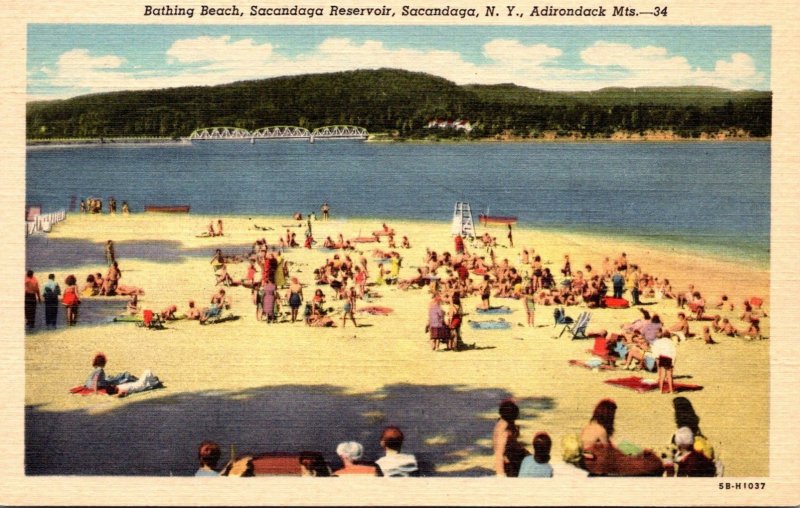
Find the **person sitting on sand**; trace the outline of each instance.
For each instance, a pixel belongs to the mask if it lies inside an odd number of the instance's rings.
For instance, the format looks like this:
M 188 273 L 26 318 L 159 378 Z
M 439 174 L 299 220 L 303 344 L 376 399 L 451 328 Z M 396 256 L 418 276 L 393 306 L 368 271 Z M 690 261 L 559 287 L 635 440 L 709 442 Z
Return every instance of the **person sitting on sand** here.
M 86 283 L 83 287 L 80 292 L 82 296 L 95 296 L 99 294 L 99 289 L 97 288 L 95 276 L 91 274 L 89 274 L 86 279 Z
M 522 461 L 529 454 L 519 441 L 520 432 L 516 421 L 519 416 L 519 408 L 516 403 L 511 400 L 503 400 L 499 407 L 499 417 L 494 427 L 492 441 L 495 475 L 502 477 L 517 477 Z
M 226 286 L 234 285 L 234 282 L 227 270 L 227 264 L 223 263 L 219 270 L 216 274 L 216 280 L 215 285 L 219 285 L 222 284 Z
M 706 304 L 699 291 L 694 291 L 692 295 L 691 301 L 688 302 L 688 306 L 691 312 L 695 313 L 695 320 L 702 320 L 705 309 Z
M 139 379 L 127 372 L 111 376 L 106 376 L 104 369 L 107 359 L 104 353 L 97 353 L 94 357 L 92 362 L 93 370 L 84 385 L 85 387 L 96 391 L 100 389 L 104 389 L 110 394 L 116 393 L 120 397 L 150 389 L 156 387 L 161 384 L 158 378 L 153 375 L 151 371 L 146 370 Z
M 581 457 L 579 466 L 595 476 L 654 476 L 663 474 L 663 465 L 660 458 L 651 451 L 647 450 L 635 456 L 627 456 L 617 449 L 611 438 L 615 432 L 614 423 L 617 406 L 612 399 L 603 399 L 596 405 L 589 423 L 582 430 L 579 438 L 581 445 Z
M 683 312 L 679 312 L 677 316 L 678 316 L 678 322 L 670 326 L 667 330 L 673 336 L 677 338 L 679 342 L 685 341 L 692 336 L 689 329 L 689 323 L 686 314 Z
M 364 475 L 367 476 L 377 476 L 377 466 L 367 462 L 363 462 L 362 459 L 364 452 L 363 446 L 357 442 L 351 441 L 341 443 L 336 447 L 336 452 L 343 464 L 342 468 L 334 472 L 334 476 Z
M 416 458 L 413 454 L 403 453 L 401 451 L 404 440 L 404 434 L 397 426 L 388 426 L 383 429 L 380 440 L 380 445 L 386 454 L 375 462 L 381 475 L 385 477 L 402 477 L 417 476 L 419 471 Z
M 412 248 L 409 240 L 407 236 L 403 236 L 402 239 L 401 244 L 401 248 L 408 249 Z
M 687 427 L 681 427 L 676 432 L 674 437 L 675 445 L 677 449 L 675 457 L 675 476 L 682 477 L 712 477 L 716 476 L 716 466 L 714 462 L 708 458 L 702 453 L 695 450 L 695 436 L 691 429 Z
M 302 451 L 299 456 L 299 460 L 301 471 L 301 476 L 318 477 L 330 477 L 331 475 L 330 469 L 327 464 L 322 454 L 318 452 L 308 451 Z
M 534 451 L 533 455 L 526 456 L 522 461 L 519 472 L 518 477 L 553 477 L 553 468 L 549 463 L 552 444 L 550 436 L 545 432 L 537 432 L 533 438 L 532 445 Z
M 741 334 L 740 330 L 736 329 L 730 322 L 728 318 L 723 318 L 721 322 L 717 331 L 729 337 L 735 337 Z
M 682 293 L 678 293 L 676 296 L 676 302 L 678 307 L 682 308 L 692 300 L 693 295 L 695 291 L 694 289 L 694 285 L 689 285 L 687 291 Z
M 176 315 L 177 309 L 177 305 L 171 305 L 161 310 L 160 317 L 162 321 L 169 321 L 178 319 Z
M 712 338 L 711 334 L 710 327 L 706 326 L 703 330 L 703 337 L 704 343 L 712 345 L 718 343 Z
M 200 467 L 194 475 L 200 477 L 207 476 L 218 476 L 221 474 L 216 470 L 221 455 L 221 451 L 219 445 L 212 441 L 204 441 L 199 445 L 198 454 L 198 458 L 200 463 Z
M 194 301 L 190 300 L 188 303 L 188 309 L 186 312 L 186 318 L 190 320 L 199 320 L 201 316 L 201 312 L 196 306 Z
M 207 236 L 212 237 L 216 236 L 213 221 L 208 224 L 207 232 Z
M 139 311 L 138 300 L 138 294 L 131 294 L 126 306 L 127 313 L 132 316 L 136 315 Z
M 224 257 L 220 249 L 216 249 L 214 254 L 210 262 L 212 268 L 215 273 L 221 269 L 225 264 Z

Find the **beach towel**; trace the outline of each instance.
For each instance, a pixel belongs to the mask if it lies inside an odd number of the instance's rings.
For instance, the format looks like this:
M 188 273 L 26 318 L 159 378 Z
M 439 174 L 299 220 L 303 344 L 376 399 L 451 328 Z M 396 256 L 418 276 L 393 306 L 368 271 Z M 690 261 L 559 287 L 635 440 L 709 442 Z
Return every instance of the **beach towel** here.
M 477 308 L 475 309 L 477 313 L 482 314 L 510 314 L 514 311 L 506 306 L 500 306 L 498 307 L 491 307 L 487 309 Z
M 83 385 L 79 385 L 70 389 L 70 393 L 75 394 L 83 395 L 84 396 L 97 393 L 98 394 L 109 395 L 108 391 L 104 388 L 100 388 L 96 391 Z
M 352 239 L 351 238 L 351 242 L 356 243 L 373 243 L 378 241 L 375 237 L 357 237 Z
M 133 315 L 123 315 L 112 318 L 112 322 L 135 322 L 140 323 L 144 320 L 141 316 Z
M 364 313 L 368 313 L 372 315 L 387 315 L 393 312 L 393 309 L 388 307 L 374 306 L 366 306 L 357 310 L 357 312 Z
M 603 306 L 610 308 L 629 308 L 629 303 L 625 298 L 603 297 Z
M 631 389 L 639 393 L 645 393 L 649 391 L 655 390 L 659 387 L 657 381 L 646 379 L 636 376 L 633 376 L 625 378 L 620 378 L 605 380 L 605 383 L 625 388 Z M 703 390 L 703 387 L 699 385 L 683 383 L 673 382 L 673 387 L 675 392 Z
M 587 360 L 586 361 L 573 359 L 568 361 L 569 365 L 576 366 L 580 366 L 591 370 L 595 369 L 602 370 L 616 370 L 616 367 L 603 362 L 600 358 Z
M 508 322 L 501 319 L 500 320 L 484 321 L 469 321 L 471 328 L 478 330 L 495 330 L 506 329 L 511 328 L 511 324 Z
M 488 273 L 487 269 L 483 268 L 477 268 L 473 270 L 472 269 L 472 273 L 476 275 L 484 275 Z

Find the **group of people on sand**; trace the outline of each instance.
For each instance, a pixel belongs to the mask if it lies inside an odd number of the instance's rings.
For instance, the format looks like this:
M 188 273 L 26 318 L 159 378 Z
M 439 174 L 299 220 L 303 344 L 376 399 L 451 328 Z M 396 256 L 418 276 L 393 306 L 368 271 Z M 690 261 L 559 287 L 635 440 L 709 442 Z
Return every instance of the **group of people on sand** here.
M 366 459 L 363 445 L 355 441 L 341 442 L 336 448 L 336 454 L 341 463 L 340 467 L 332 469 L 321 452 L 304 451 L 297 454 L 297 465 L 302 476 L 321 477 L 361 476 L 384 477 L 412 477 L 420 475 L 420 469 L 415 455 L 402 452 L 405 436 L 398 426 L 387 426 L 382 431 L 379 442 L 384 454 L 374 461 Z M 219 467 L 221 455 L 220 445 L 213 441 L 204 441 L 199 446 L 198 451 L 199 467 L 194 476 L 256 476 L 256 468 L 253 455 L 244 455 L 240 457 L 233 457 L 221 468 Z
M 673 435 L 656 451 L 627 442 L 616 442 L 614 438 L 617 405 L 612 399 L 602 399 L 596 405 L 589 420 L 578 434 L 565 434 L 561 440 L 563 465 L 557 469 L 551 465 L 552 438 L 547 431 L 534 432 L 530 451 L 520 440 L 521 431 L 517 422 L 520 416 L 520 408 L 513 399 L 501 401 L 498 411 L 499 415 L 492 432 L 492 469 L 496 476 L 504 477 L 605 476 L 655 476 L 710 477 L 722 475 L 723 466 L 715 456 L 714 449 L 699 428 L 699 418 L 686 397 L 676 397 L 673 401 L 676 429 Z M 297 454 L 297 468 L 301 475 L 323 477 L 356 475 L 378 477 L 409 477 L 421 475 L 421 467 L 415 455 L 403 452 L 405 436 L 399 427 L 392 425 L 383 428 L 379 442 L 384 455 L 373 461 L 366 459 L 363 445 L 355 441 L 342 442 L 336 448 L 336 455 L 341 463 L 339 467 L 331 467 L 322 453 L 306 451 Z M 194 476 L 257 476 L 257 461 L 269 459 L 246 454 L 232 458 L 220 468 L 221 448 L 215 441 L 203 441 L 198 448 L 199 467 Z
M 561 443 L 563 461 L 573 465 L 560 470 L 559 473 L 593 476 L 669 476 L 712 477 L 721 474 L 722 465 L 715 458 L 713 449 L 699 428 L 699 420 L 689 400 L 684 397 L 676 397 L 673 402 L 675 412 L 676 432 L 660 454 L 650 449 L 642 449 L 628 442 L 616 443 L 612 439 L 615 432 L 614 424 L 617 405 L 612 399 L 604 399 L 598 402 L 588 423 L 584 426 L 579 435 L 563 435 Z M 532 441 L 533 455 L 519 441 L 520 431 L 517 421 L 520 411 L 514 400 L 505 400 L 500 404 L 499 415 L 493 433 L 494 469 L 497 476 L 518 477 L 554 477 L 554 470 L 550 463 L 551 437 L 545 432 L 536 432 Z
M 89 198 L 80 201 L 79 206 L 80 213 L 86 213 L 99 214 L 103 212 L 103 200 L 99 198 Z M 117 201 L 113 196 L 108 198 L 107 205 L 107 210 L 108 214 L 117 214 Z M 130 214 L 130 209 L 127 201 L 122 201 L 121 206 L 121 213 L 125 215 Z
M 161 381 L 149 370 L 145 370 L 139 378 L 126 371 L 115 375 L 106 375 L 105 368 L 108 359 L 104 353 L 100 352 L 94 355 L 92 362 L 93 369 L 87 378 L 83 386 L 87 389 L 97 392 L 101 390 L 110 395 L 115 395 L 119 397 L 124 397 L 131 394 L 149 390 L 161 386 Z
M 219 237 L 224 236 L 223 222 L 222 219 L 217 219 L 216 223 L 213 221 L 209 222 L 205 233 L 200 236 L 213 237 Z
M 77 324 L 78 312 L 82 297 L 130 295 L 137 297 L 145 292 L 139 287 L 119 285 L 121 274 L 116 260 L 110 267 L 104 278 L 100 272 L 88 275 L 85 284 L 79 288 L 76 277 L 72 274 L 65 277 L 64 282 L 65 286 L 63 290 L 55 280 L 55 274 L 49 274 L 47 281 L 41 289 L 38 280 L 35 276 L 33 270 L 27 270 L 25 277 L 25 316 L 26 326 L 30 329 L 35 327 L 35 319 L 37 304 L 44 303 L 45 308 L 45 323 L 48 328 L 56 328 L 59 302 L 65 307 L 66 323 L 69 327 Z

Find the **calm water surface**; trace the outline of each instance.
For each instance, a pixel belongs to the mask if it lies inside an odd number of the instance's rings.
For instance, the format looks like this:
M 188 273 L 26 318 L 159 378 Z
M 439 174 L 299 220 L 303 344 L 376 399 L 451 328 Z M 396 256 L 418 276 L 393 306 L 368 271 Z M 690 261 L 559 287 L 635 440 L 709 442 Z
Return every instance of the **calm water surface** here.
M 264 141 L 255 143 L 222 141 L 167 145 L 94 146 L 28 149 L 27 157 L 27 201 L 49 211 L 70 206 L 71 198 L 114 196 L 118 201 L 127 200 L 135 213 L 146 204 L 190 204 L 197 214 L 281 215 L 318 211 L 321 203 L 328 200 L 334 216 L 418 219 L 449 221 L 455 201 L 469 201 L 475 214 L 488 210 L 493 214 L 519 216 L 520 225 L 568 229 L 634 237 L 691 246 L 756 259 L 768 260 L 770 217 L 770 146 L 769 142 L 597 143 L 544 143 L 384 144 L 343 141 Z

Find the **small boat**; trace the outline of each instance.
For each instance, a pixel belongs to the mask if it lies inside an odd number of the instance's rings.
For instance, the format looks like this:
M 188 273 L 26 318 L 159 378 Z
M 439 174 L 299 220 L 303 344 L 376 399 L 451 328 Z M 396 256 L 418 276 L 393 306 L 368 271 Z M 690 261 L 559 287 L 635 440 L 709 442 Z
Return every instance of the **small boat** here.
M 145 205 L 144 209 L 146 213 L 147 212 L 170 213 L 189 213 L 190 209 L 190 205 Z
M 485 226 L 490 225 L 506 225 L 515 224 L 518 222 L 518 218 L 515 216 L 499 216 L 493 215 L 479 214 L 479 223 Z

